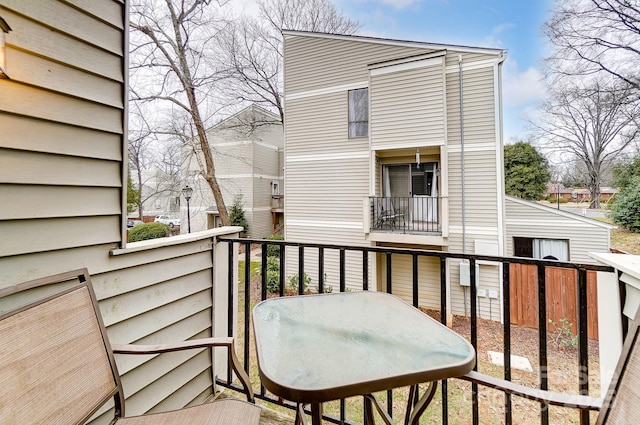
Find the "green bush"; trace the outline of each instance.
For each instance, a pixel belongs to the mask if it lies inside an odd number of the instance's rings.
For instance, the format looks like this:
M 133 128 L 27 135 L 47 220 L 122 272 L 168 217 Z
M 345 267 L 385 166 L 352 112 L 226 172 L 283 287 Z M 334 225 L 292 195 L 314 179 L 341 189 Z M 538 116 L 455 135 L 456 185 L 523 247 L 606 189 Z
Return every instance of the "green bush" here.
M 138 225 L 134 227 L 129 230 L 129 242 L 134 242 L 159 238 L 166 237 L 170 236 L 170 229 L 169 225 L 163 223 L 157 222 L 151 222 Z
M 270 256 L 267 258 L 266 269 L 266 288 L 269 293 L 275 293 L 279 291 L 280 287 L 280 262 L 278 258 Z M 258 269 L 258 275 L 262 274 L 261 273 L 261 269 Z
M 298 291 L 299 285 L 298 287 L 299 283 L 298 274 L 293 274 L 295 275 L 290 276 L 288 282 L 289 280 L 289 287 L 294 291 Z M 303 282 L 303 291 L 307 292 L 306 291 L 312 279 L 311 278 L 307 273 L 304 273 Z
M 243 195 L 239 194 L 234 197 L 234 201 L 229 213 L 230 224 L 233 226 L 239 226 L 244 228 L 242 234 L 246 235 L 249 226 L 248 225 L 243 208 Z
M 279 257 L 280 255 L 280 245 L 268 245 L 267 248 L 267 256 L 270 257 Z M 284 240 L 284 237 L 280 235 L 272 235 L 265 238 L 267 240 Z
M 640 177 L 635 177 L 621 192 L 617 194 L 615 203 L 611 205 L 610 217 L 615 224 L 622 226 L 635 233 L 640 233 Z

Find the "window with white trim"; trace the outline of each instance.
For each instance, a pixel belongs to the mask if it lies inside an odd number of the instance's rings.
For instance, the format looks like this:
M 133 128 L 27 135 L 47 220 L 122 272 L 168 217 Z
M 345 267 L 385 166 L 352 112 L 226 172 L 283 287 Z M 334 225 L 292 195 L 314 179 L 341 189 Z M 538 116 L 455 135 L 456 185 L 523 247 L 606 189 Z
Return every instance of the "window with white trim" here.
M 368 88 L 348 90 L 348 138 L 367 137 L 368 135 L 369 113 Z
M 569 241 L 562 239 L 542 239 L 523 237 L 514 237 L 514 256 L 519 257 L 526 257 L 538 259 L 553 259 L 567 262 L 569 259 Z

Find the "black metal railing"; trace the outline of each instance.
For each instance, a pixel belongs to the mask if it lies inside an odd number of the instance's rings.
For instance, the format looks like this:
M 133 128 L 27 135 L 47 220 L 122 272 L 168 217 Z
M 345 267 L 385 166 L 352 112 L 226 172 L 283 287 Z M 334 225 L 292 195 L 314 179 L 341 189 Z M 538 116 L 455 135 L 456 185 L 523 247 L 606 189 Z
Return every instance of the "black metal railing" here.
M 510 301 L 510 266 L 516 264 L 535 266 L 537 270 L 538 298 L 537 312 L 539 324 L 547 324 L 546 283 L 545 269 L 549 267 L 570 269 L 577 271 L 577 343 L 578 361 L 576 367 L 579 394 L 589 395 L 589 380 L 587 302 L 587 271 L 615 272 L 613 267 L 524 258 L 475 255 L 415 249 L 347 246 L 323 244 L 301 243 L 273 240 L 231 239 L 220 238 L 219 242 L 239 245 L 245 249 L 239 260 L 245 262 L 244 273 L 239 275 L 242 303 L 233 297 L 234 273 L 229 273 L 228 281 L 230 298 L 228 303 L 229 335 L 233 333 L 233 312 L 237 305 L 240 325 L 239 333 L 242 337 L 237 346 L 242 346 L 244 366 L 247 371 L 257 367 L 255 358 L 251 357 L 252 331 L 250 324 L 252 303 L 263 300 L 270 296 L 283 296 L 288 295 L 285 285 L 285 269 L 294 270 L 300 277 L 295 294 L 303 294 L 307 292 L 327 292 L 325 257 L 338 258 L 339 279 L 332 286 L 333 290 L 378 290 L 393 293 L 396 283 L 393 279 L 393 263 L 399 262 L 399 256 L 410 257 L 412 280 L 411 302 L 415 307 L 419 307 L 419 260 L 424 257 L 435 259 L 439 273 L 439 282 L 434 282 L 440 293 L 439 306 L 441 323 L 446 324 L 448 312 L 447 268 L 449 260 L 468 261 L 470 282 L 476 282 L 476 263 L 489 262 L 502 265 L 501 285 L 503 314 L 505 318 L 511 318 Z M 549 389 L 549 384 L 545 370 L 549 370 L 547 351 L 548 343 L 547 326 L 538 326 L 538 351 L 539 389 Z M 501 378 L 512 380 L 512 367 L 511 363 L 512 343 L 510 320 L 503 320 L 503 342 L 504 364 Z M 260 248 L 259 296 L 252 297 L 255 286 L 251 281 L 251 246 Z M 478 350 L 478 302 L 469 302 L 470 343 Z M 473 383 L 471 387 L 471 411 L 464 423 L 484 423 L 479 410 L 478 385 Z M 371 288 L 370 256 L 379 257 L 384 266 L 382 273 L 382 283 L 376 288 Z M 359 424 L 346 417 L 345 400 L 340 400 L 339 416 L 325 414 L 323 419 L 336 424 Z M 446 379 L 441 386 L 442 424 L 448 424 L 450 409 Z M 260 391 L 255 394 L 256 398 L 292 409 L 297 408 L 293 404 L 268 394 L 261 385 Z M 504 423 L 513 424 L 511 395 L 504 393 Z M 317 277 L 317 285 L 312 288 L 305 288 L 303 281 L 307 271 Z M 354 289 L 351 277 L 349 289 L 346 284 L 347 269 L 351 272 L 358 270 L 358 287 Z M 549 424 L 548 405 L 540 403 L 540 420 L 543 425 Z M 392 417 L 394 413 L 392 391 L 387 391 L 387 411 Z M 232 384 L 230 374 L 225 381 L 217 381 L 220 385 L 237 390 L 242 390 L 237 384 Z M 476 285 L 469 285 L 470 301 L 478 298 Z M 580 423 L 585 425 L 589 423 L 588 411 L 580 411 Z M 267 271 L 274 260 L 278 266 L 279 273 L 275 275 Z M 228 266 L 231 271 L 234 263 L 233 249 L 229 249 Z
M 415 197 L 370 197 L 370 229 L 373 231 L 386 231 L 408 233 L 441 233 L 440 209 L 442 197 L 432 196 L 417 196 Z

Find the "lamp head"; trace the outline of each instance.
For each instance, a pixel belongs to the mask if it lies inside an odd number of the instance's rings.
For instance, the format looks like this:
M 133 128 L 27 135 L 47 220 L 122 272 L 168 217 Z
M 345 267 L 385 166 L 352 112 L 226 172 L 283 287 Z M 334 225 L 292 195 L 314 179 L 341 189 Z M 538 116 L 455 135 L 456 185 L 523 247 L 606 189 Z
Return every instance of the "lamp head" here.
M 182 189 L 182 193 L 186 200 L 189 201 L 192 195 L 193 191 L 193 189 L 187 185 Z

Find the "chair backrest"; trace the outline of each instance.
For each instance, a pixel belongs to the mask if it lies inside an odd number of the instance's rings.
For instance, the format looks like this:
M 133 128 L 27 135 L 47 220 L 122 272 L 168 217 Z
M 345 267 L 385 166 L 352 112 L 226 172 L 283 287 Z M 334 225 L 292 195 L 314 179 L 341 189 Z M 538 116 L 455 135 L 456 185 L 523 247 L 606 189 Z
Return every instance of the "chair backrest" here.
M 380 209 L 380 215 L 384 215 L 389 216 L 393 215 L 395 213 L 394 208 L 394 206 L 391 198 L 381 198 L 379 203 Z
M 620 358 L 597 420 L 597 424 L 640 424 L 640 309 L 630 326 L 622 351 Z
M 113 397 L 115 402 L 116 417 L 121 415 L 123 400 L 119 376 L 86 268 L 29 282 L 0 290 L 0 295 L 8 297 L 17 296 L 22 305 L 0 313 L 0 374 L 2 381 L 0 388 L 0 424 L 83 424 L 103 405 Z M 30 293 L 39 299 L 26 301 L 24 293 Z M 60 289 L 52 294 L 52 288 Z

